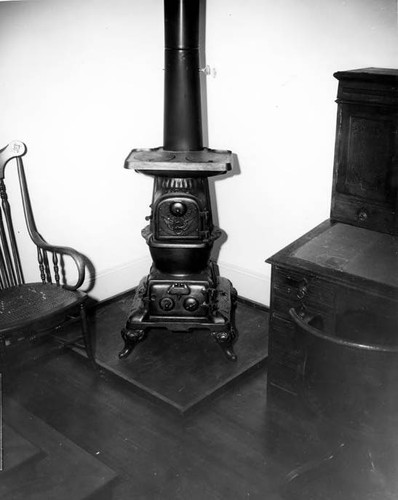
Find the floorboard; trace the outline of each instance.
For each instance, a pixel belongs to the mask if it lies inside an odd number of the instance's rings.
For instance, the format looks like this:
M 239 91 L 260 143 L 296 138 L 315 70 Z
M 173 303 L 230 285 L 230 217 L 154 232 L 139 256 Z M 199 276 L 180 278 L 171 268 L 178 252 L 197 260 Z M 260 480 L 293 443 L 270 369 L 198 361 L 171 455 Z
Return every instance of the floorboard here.
M 42 449 L 47 431 L 57 439 L 81 450 L 74 461 L 67 460 L 53 448 L 47 481 L 32 482 L 31 464 L 36 464 L 35 458 L 18 468 L 18 483 L 1 480 L 3 498 L 16 500 L 12 495 L 16 484 L 31 485 L 25 499 L 44 498 L 60 469 L 79 496 L 68 497 L 100 500 L 241 500 L 249 498 L 259 500 L 396 500 L 398 496 L 397 452 L 396 439 L 371 438 L 343 429 L 313 413 L 298 401 L 277 392 L 267 391 L 267 366 L 262 365 L 187 413 L 180 413 L 122 382 L 105 370 L 93 370 L 86 359 L 72 351 L 56 350 L 46 356 L 15 368 L 4 380 L 3 402 L 6 426 L 30 415 L 35 423 L 37 435 L 43 435 L 43 443 L 22 431 L 24 424 L 15 429 L 24 439 Z M 84 489 L 76 472 L 78 465 L 84 469 L 87 459 L 91 464 L 115 474 L 110 482 L 94 474 L 98 488 L 90 493 Z M 120 329 L 120 310 L 116 302 L 102 319 L 112 335 Z M 64 498 L 55 494 L 54 499 Z

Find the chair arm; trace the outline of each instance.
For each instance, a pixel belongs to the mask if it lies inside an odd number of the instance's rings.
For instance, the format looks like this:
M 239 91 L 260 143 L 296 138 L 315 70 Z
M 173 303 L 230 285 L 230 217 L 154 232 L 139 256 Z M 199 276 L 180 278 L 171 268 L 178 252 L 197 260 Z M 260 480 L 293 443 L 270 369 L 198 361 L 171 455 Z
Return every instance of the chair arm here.
M 85 277 L 85 258 L 80 252 L 70 247 L 52 245 L 46 242 L 37 230 L 30 201 L 25 174 L 21 158 L 17 157 L 18 172 L 20 181 L 21 193 L 27 227 L 31 238 L 37 247 L 47 251 L 56 252 L 60 254 L 69 255 L 74 261 L 77 267 L 78 274 L 78 278 L 75 284 L 72 286 L 66 284 L 62 285 L 69 290 L 75 290 L 81 286 Z
M 20 141 L 14 141 L 0 151 L 0 178 L 4 177 L 4 168 L 11 158 L 15 158 L 17 163 L 18 173 L 22 200 L 25 218 L 29 234 L 32 240 L 36 245 L 40 249 L 54 253 L 70 256 L 74 261 L 76 265 L 78 273 L 77 281 L 73 286 L 65 284 L 62 286 L 69 290 L 75 290 L 81 286 L 84 280 L 85 276 L 86 259 L 81 253 L 74 249 L 69 247 L 51 245 L 46 242 L 39 233 L 36 227 L 30 200 L 22 159 L 27 150 L 26 145 Z
M 69 247 L 62 246 L 52 245 L 48 243 L 43 239 L 39 233 L 29 230 L 31 238 L 38 248 L 43 250 L 62 255 L 67 255 L 71 257 L 75 263 L 77 270 L 78 274 L 76 282 L 74 285 L 63 284 L 64 288 L 72 291 L 76 290 L 83 284 L 85 277 L 85 270 L 86 266 L 85 261 L 85 257 L 79 252 L 73 248 Z

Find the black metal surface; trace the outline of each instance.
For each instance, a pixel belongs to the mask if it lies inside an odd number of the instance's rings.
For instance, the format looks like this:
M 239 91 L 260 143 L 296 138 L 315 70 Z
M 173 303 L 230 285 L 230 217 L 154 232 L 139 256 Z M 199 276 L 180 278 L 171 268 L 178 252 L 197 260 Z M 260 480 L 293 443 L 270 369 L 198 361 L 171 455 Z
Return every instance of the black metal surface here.
M 156 176 L 182 178 L 206 177 L 223 174 L 232 170 L 233 155 L 231 151 L 227 150 L 218 150 L 206 148 L 196 151 L 167 151 L 162 148 L 156 148 L 146 149 L 138 148 L 131 151 L 125 162 L 125 168 L 129 169 L 133 169 L 138 172 Z
M 199 61 L 199 0 L 165 0 L 164 4 L 165 20 L 165 68 L 164 91 L 164 149 L 174 151 L 184 151 L 201 150 L 203 146 Z
M 198 49 L 199 45 L 199 28 L 200 6 L 200 0 L 165 0 L 164 5 L 165 33 L 165 45 L 166 49 Z

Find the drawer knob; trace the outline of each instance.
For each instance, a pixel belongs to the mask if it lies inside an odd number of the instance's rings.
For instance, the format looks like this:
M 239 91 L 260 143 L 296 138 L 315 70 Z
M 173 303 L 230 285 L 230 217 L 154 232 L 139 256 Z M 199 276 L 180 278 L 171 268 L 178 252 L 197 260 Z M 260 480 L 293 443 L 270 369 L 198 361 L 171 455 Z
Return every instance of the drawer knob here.
M 369 217 L 369 213 L 368 212 L 365 208 L 361 208 L 358 212 L 357 217 L 360 222 L 366 222 Z
M 298 287 L 296 295 L 298 299 L 302 299 L 307 295 L 308 291 L 308 282 L 305 278 L 303 281 L 301 281 Z

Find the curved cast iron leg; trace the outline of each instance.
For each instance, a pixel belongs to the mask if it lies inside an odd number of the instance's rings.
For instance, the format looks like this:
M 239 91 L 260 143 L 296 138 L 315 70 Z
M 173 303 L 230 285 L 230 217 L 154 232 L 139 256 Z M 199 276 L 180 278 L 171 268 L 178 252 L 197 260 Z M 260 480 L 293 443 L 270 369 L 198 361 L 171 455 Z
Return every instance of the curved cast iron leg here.
M 237 356 L 234 351 L 233 346 L 234 342 L 237 340 L 238 334 L 236 330 L 231 326 L 228 330 L 224 331 L 212 332 L 212 334 L 216 341 L 219 345 L 225 354 L 227 358 L 231 361 L 237 361 Z
M 121 331 L 121 335 L 125 343 L 124 348 L 120 351 L 119 356 L 120 359 L 123 359 L 129 356 L 137 344 L 142 341 L 145 337 L 145 330 L 141 329 L 130 330 L 130 329 L 125 328 Z

